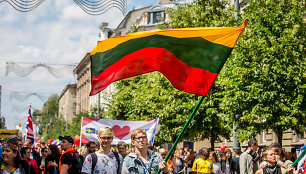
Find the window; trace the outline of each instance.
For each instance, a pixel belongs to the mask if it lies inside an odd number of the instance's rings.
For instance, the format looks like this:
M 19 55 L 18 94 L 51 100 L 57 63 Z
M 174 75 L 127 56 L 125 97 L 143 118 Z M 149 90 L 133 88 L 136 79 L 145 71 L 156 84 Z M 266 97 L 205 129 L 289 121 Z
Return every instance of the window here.
M 153 12 L 153 23 L 158 23 L 162 21 L 162 12 L 161 11 L 159 12 Z

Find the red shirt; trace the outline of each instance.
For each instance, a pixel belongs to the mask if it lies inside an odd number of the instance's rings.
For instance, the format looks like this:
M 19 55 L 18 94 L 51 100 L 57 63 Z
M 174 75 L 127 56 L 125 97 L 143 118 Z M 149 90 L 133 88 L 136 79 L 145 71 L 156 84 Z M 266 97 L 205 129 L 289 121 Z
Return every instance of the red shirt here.
M 28 163 L 32 164 L 33 168 L 35 173 L 38 174 L 40 173 L 40 168 L 39 170 L 36 162 L 34 159 L 30 158 L 30 159 L 25 161 L 30 162 Z

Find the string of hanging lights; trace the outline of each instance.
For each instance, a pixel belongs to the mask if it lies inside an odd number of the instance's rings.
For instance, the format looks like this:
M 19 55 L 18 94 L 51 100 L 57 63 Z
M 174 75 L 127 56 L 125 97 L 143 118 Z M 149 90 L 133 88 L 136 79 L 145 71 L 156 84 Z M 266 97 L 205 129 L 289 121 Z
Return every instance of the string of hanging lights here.
M 36 69 L 36 68 L 41 67 L 45 68 L 51 74 L 55 77 L 57 78 L 61 78 L 65 76 L 70 74 L 73 75 L 73 69 L 74 69 L 76 65 L 65 65 L 62 67 L 58 68 L 52 67 L 54 66 L 58 66 L 59 64 L 58 65 L 54 64 L 44 64 L 40 63 L 36 64 L 33 64 L 30 66 L 25 67 L 20 65 L 21 64 L 31 64 L 29 63 L 24 63 L 10 62 L 6 62 L 6 71 L 5 75 L 7 76 L 10 72 L 14 72 L 17 75 L 21 77 L 24 77 L 28 75 Z
M 23 12 L 27 12 L 31 11 L 37 7 L 43 2 L 46 0 L 0 0 L 0 3 L 5 2 L 9 3 L 12 7 L 18 11 Z
M 42 101 L 44 102 L 45 101 L 48 99 L 48 94 L 46 93 L 41 93 L 25 92 L 15 91 L 11 91 L 10 94 L 10 100 L 14 99 L 20 101 L 24 101 L 30 97 L 32 96 L 36 96 L 38 98 Z
M 120 10 L 124 17 L 126 14 L 127 0 L 73 0 L 83 11 L 90 15 L 99 15 L 103 14 L 112 8 L 116 8 Z M 5 2 L 6 2 L 12 6 L 12 7 L 18 11 L 23 12 L 28 12 L 33 10 L 46 0 L 0 0 L 0 3 Z

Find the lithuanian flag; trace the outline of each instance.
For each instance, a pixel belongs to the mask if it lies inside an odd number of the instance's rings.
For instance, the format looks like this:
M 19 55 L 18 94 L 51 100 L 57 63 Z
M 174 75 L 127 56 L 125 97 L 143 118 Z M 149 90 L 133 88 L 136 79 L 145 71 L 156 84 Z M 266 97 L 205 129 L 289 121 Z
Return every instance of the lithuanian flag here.
M 91 83 L 92 87 L 90 95 L 94 95 L 105 89 L 110 83 L 123 79 L 155 71 L 161 72 L 172 84 L 176 88 L 183 91 L 199 95 L 206 96 L 221 69 L 247 24 L 248 20 L 245 19 L 242 26 L 236 27 L 214 27 L 192 28 L 175 29 L 165 30 L 139 32 L 124 36 L 114 37 L 99 42 L 91 53 Z

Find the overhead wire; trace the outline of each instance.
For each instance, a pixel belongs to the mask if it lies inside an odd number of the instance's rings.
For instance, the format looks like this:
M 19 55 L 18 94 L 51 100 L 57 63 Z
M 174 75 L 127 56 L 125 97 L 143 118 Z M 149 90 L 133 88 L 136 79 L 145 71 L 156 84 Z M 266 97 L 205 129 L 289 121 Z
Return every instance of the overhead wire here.
M 126 15 L 127 5 L 127 0 L 73 0 L 83 11 L 90 15 L 99 15 L 103 14 L 109 10 L 114 7 L 115 8 L 119 9 L 123 15 L 124 16 Z M 0 3 L 5 2 L 6 2 L 18 11 L 23 12 L 28 12 L 33 10 L 36 8 L 46 0 L 0 0 Z

